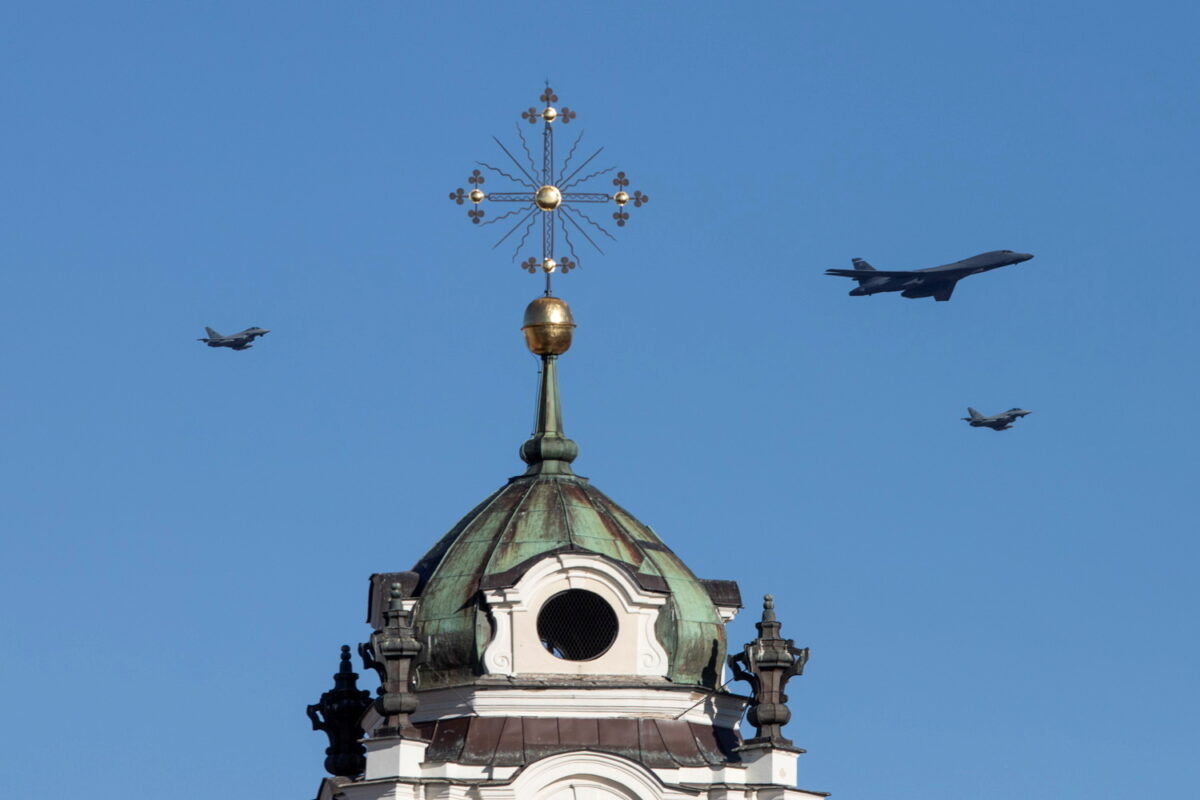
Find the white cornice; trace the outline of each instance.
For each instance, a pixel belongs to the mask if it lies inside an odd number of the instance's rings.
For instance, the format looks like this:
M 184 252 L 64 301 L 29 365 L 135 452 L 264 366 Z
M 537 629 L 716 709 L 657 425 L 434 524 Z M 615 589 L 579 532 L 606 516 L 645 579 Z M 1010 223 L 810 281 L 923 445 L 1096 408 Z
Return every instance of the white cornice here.
M 494 717 L 619 718 L 635 717 L 684 720 L 717 727 L 736 728 L 748 701 L 737 695 L 696 690 L 670 690 L 647 688 L 561 688 L 531 689 L 462 687 L 419 692 L 419 705 L 413 716 L 414 722 L 427 722 L 445 718 L 469 716 Z
M 723 623 L 727 624 L 733 620 L 737 615 L 740 609 L 738 606 L 727 606 L 717 605 L 716 608 L 719 616 Z

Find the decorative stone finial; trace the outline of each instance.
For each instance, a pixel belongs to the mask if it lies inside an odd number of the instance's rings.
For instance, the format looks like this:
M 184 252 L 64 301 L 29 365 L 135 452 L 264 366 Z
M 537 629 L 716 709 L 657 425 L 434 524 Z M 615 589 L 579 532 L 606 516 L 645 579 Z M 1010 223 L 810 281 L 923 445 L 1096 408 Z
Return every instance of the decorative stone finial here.
M 776 639 L 780 638 L 781 630 L 781 625 L 778 621 L 775 613 L 774 596 L 767 593 L 764 597 L 763 611 L 761 619 L 756 625 L 760 638 L 771 639 Z
M 357 689 L 357 674 L 352 671 L 349 646 L 342 645 L 339 670 L 334 676 L 334 688 L 322 694 L 318 703 L 307 706 L 306 710 L 314 729 L 324 731 L 329 739 L 324 766 L 327 772 L 335 776 L 352 777 L 362 774 L 365 769 L 365 749 L 360 740 L 364 734 L 361 724 L 362 715 L 371 703 L 369 691 Z
M 358 645 L 365 668 L 376 670 L 381 682 L 374 705 L 384 722 L 371 733 L 375 737 L 394 736 L 402 738 L 421 739 L 420 731 L 412 724 L 411 715 L 417 708 L 417 698 L 413 690 L 413 662 L 423 648 L 413 634 L 410 613 L 405 611 L 402 584 L 392 583 L 388 607 L 384 614 L 384 626 L 371 635 L 369 642 Z
M 782 727 L 790 720 L 791 714 L 786 704 L 787 697 L 783 690 L 791 677 L 802 674 L 809 655 L 808 648 L 795 648 L 793 640 L 781 638 L 781 625 L 775 614 L 773 594 L 764 595 L 762 619 L 756 626 L 759 636 L 746 645 L 742 653 L 729 657 L 728 662 L 735 679 L 748 681 L 752 688 L 752 703 L 747 715 L 747 720 L 757 728 L 756 736 L 743 744 L 743 749 L 766 748 L 796 749 L 791 741 L 782 735 Z

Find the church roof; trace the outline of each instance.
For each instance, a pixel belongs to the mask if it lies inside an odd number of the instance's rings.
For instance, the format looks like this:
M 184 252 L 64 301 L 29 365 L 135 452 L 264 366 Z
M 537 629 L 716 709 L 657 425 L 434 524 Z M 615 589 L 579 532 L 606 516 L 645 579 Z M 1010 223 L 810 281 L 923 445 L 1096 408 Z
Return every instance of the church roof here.
M 417 671 L 421 688 L 470 682 L 477 677 L 481 653 L 490 635 L 487 618 L 479 603 L 480 590 L 513 585 L 533 562 L 560 552 L 590 553 L 604 557 L 623 567 L 642 588 L 669 596 L 656 631 L 669 657 L 671 681 L 714 687 L 726 651 L 724 629 L 712 595 L 726 604 L 736 604 L 736 589 L 727 582 L 701 582 L 654 532 L 586 480 L 575 475 L 534 475 L 516 477 L 481 503 L 446 534 L 413 568 L 419 579 L 412 594 L 421 597 L 416 622 L 424 640 L 436 642 Z
M 542 359 L 536 430 L 519 452 L 529 467 L 463 517 L 400 581 L 407 596 L 419 598 L 412 624 L 424 645 L 415 673 L 419 690 L 473 683 L 483 675 L 482 657 L 492 635 L 484 591 L 514 586 L 534 563 L 561 553 L 596 555 L 623 569 L 644 592 L 664 595 L 665 603 L 656 618 L 654 634 L 667 654 L 667 679 L 679 684 L 717 689 L 726 651 L 725 632 L 718 606 L 740 606 L 735 583 L 727 581 L 700 581 L 653 531 L 571 469 L 579 447 L 564 434 L 557 379 L 557 357 L 569 348 L 574 324 L 569 307 L 559 298 L 548 296 L 533 301 L 526 310 L 524 329 L 529 349 Z
M 460 717 L 418 725 L 431 744 L 425 755 L 427 760 L 490 766 L 519 766 L 554 753 L 584 750 L 614 753 L 651 768 L 713 767 L 741 760 L 735 749 L 739 743 L 734 731 L 681 720 L 645 718 L 619 718 Z

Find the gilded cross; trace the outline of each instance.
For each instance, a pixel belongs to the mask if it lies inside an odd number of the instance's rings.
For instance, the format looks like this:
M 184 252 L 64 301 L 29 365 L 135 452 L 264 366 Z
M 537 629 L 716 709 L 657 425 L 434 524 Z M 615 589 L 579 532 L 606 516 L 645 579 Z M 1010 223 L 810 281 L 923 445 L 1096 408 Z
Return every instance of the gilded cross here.
M 476 164 L 508 181 L 504 191 L 488 192 L 483 187 L 487 177 L 478 169 L 473 170 L 467 181 L 471 189 L 458 188 L 448 195 L 457 205 L 472 204 L 467 213 L 472 222 L 482 227 L 516 217 L 515 222 L 493 245 L 494 250 L 521 230 L 511 261 L 516 262 L 537 222 L 541 222 L 541 257 L 529 256 L 519 265 L 532 274 L 540 270 L 545 274 L 547 296 L 551 294 L 551 275 L 557 271 L 565 274 L 580 265 L 572 236 L 579 235 L 603 255 L 603 250 L 591 236 L 598 233 L 615 240 L 609 231 L 584 210 L 584 205 L 613 203 L 616 207 L 611 216 L 617 227 L 624 227 L 630 219 L 629 207 L 640 208 L 650 200 L 641 191 L 627 192 L 630 182 L 624 171 L 608 177 L 615 191 L 588 191 L 589 183 L 615 172 L 616 167 L 587 170 L 604 148 L 600 147 L 574 166 L 574 162 L 584 131 L 579 132 L 561 163 L 555 159 L 554 132 L 556 125 L 567 125 L 577 118 L 577 111 L 555 105 L 559 99 L 548 83 L 539 98 L 541 109 L 532 105 L 519 115 L 528 125 L 542 125 L 541 165 L 537 165 L 519 121 L 515 125 L 525 159 L 523 163 L 497 137 L 493 139 L 515 169 L 515 173 L 481 161 Z M 514 204 L 515 208 L 484 221 L 485 211 L 480 205 L 491 202 Z M 561 233 L 561 243 L 555 239 Z

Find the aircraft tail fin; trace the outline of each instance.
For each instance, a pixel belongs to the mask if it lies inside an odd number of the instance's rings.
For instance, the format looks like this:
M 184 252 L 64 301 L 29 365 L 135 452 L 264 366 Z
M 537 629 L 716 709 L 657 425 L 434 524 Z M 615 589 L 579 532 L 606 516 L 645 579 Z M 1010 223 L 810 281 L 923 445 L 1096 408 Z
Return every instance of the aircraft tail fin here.
M 216 331 L 210 327 L 205 328 L 207 334 L 209 338 L 222 338 L 220 334 Z
M 854 270 L 860 272 L 872 272 L 877 271 L 866 260 L 859 258 L 851 258 L 852 264 Z M 854 279 L 860 287 L 870 281 L 876 280 L 872 277 L 865 277 L 861 276 L 854 276 Z
M 979 419 L 983 417 L 975 408 L 968 407 L 968 412 L 971 419 Z

